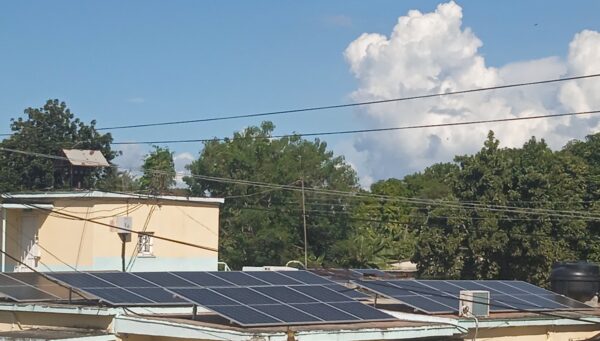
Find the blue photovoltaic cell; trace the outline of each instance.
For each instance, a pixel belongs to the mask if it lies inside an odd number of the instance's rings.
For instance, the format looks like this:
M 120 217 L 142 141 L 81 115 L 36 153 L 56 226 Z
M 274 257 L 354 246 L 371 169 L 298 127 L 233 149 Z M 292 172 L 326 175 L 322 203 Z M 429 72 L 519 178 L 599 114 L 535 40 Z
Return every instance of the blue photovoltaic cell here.
M 66 273 L 67 272 L 59 273 L 54 272 L 52 273 L 48 273 L 47 275 L 57 280 L 76 288 L 86 289 L 87 288 L 99 288 L 116 287 L 109 283 L 87 273 L 78 272 Z
M 282 324 L 281 320 L 275 318 L 259 312 L 249 307 L 245 306 L 238 305 L 236 306 L 206 306 L 210 309 L 214 311 L 243 325 L 261 325 L 278 324 Z
M 324 278 L 307 271 L 280 271 L 279 273 L 286 276 L 290 277 L 304 284 L 332 284 L 333 282 Z
M 585 304 L 565 296 L 555 294 L 555 293 L 550 292 L 550 294 L 539 295 L 558 303 L 569 307 L 584 309 L 589 309 L 590 307 L 589 306 Z
M 224 280 L 220 278 L 214 276 L 208 272 L 174 272 L 172 273 L 199 286 L 204 287 L 219 287 L 236 286 L 232 283 Z
M 69 290 L 65 287 L 57 284 L 49 280 L 42 275 L 32 272 L 22 272 L 20 273 L 6 273 L 0 274 L 0 294 L 19 302 L 47 300 L 55 300 L 68 299 L 69 295 Z M 74 294 L 79 298 L 78 294 Z
M 330 303 L 330 305 L 343 311 L 349 313 L 362 319 L 373 320 L 382 320 L 389 319 L 388 315 L 359 302 L 342 302 L 340 303 Z
M 299 292 L 288 287 L 282 286 L 273 286 L 269 287 L 255 287 L 251 289 L 262 293 L 267 296 L 271 297 L 277 300 L 288 303 L 299 303 L 316 302 L 315 300 Z
M 295 308 L 302 311 L 317 317 L 325 321 L 355 321 L 360 319 L 328 305 L 324 303 L 310 303 L 306 304 L 290 304 Z
M 338 293 L 323 286 L 297 286 L 292 288 L 308 296 L 313 298 L 318 301 L 327 302 L 346 302 L 353 300 L 347 296 Z
M 301 324 L 360 322 L 390 320 L 394 318 L 371 307 L 353 300 L 349 295 L 359 296 L 360 293 L 305 271 L 273 272 L 179 272 L 165 273 L 155 272 L 133 273 L 109 272 L 79 273 L 52 273 L 54 278 L 109 304 L 117 306 L 160 306 L 199 305 L 211 310 L 225 318 L 244 326 L 259 326 Z M 12 287 L 5 285 L 22 282 L 0 275 L 0 290 L 4 281 L 4 287 L 15 292 L 23 292 L 32 297 L 39 297 L 34 293 L 24 291 L 20 285 Z M 52 283 L 44 283 L 49 287 L 56 285 Z
M 239 305 L 239 303 L 232 300 L 211 290 L 206 288 L 200 288 L 196 289 L 195 288 L 191 289 L 169 289 L 187 299 L 200 305 L 206 306 L 221 305 Z
M 411 296 L 415 295 L 414 292 L 409 291 L 390 284 L 384 281 L 362 281 L 356 283 L 360 286 L 369 289 L 374 292 L 390 297 L 401 296 Z
M 9 274 L 0 273 L 0 286 L 17 286 L 22 285 L 24 284 L 20 281 L 12 278 L 7 275 Z
M 274 285 L 293 285 L 302 284 L 302 283 L 291 278 L 274 271 L 248 271 L 244 272 L 267 283 Z
M 0 293 L 5 296 L 19 302 L 34 301 L 39 301 L 56 300 L 60 298 L 30 286 L 20 285 L 18 286 L 0 286 Z
M 458 300 L 456 300 L 456 308 L 442 304 L 443 303 L 438 303 L 436 299 L 425 296 L 413 295 L 409 296 L 392 297 L 399 301 L 417 309 L 427 312 L 446 313 L 452 312 L 458 308 Z
M 151 304 L 152 301 L 144 298 L 135 294 L 124 289 L 118 288 L 86 288 L 85 291 L 93 295 L 110 304 L 117 305 L 127 304 L 130 305 L 138 305 Z
M 198 287 L 198 286 L 189 281 L 167 272 L 136 272 L 135 275 L 153 283 L 159 286 L 167 288 L 171 288 Z
M 273 304 L 280 303 L 258 292 L 252 290 L 248 288 L 238 287 L 234 288 L 212 288 L 213 291 L 231 299 L 247 305 L 266 304 Z
M 412 307 L 428 313 L 439 313 L 454 312 L 458 310 L 460 290 L 484 290 L 490 292 L 490 311 L 504 311 L 519 310 L 532 311 L 566 309 L 589 309 L 590 307 L 576 301 L 524 282 L 516 281 L 484 280 L 480 281 L 452 280 L 445 281 L 439 280 L 388 280 L 390 281 L 380 280 L 376 281 L 355 281 L 358 285 L 381 295 L 392 298 Z
M 191 303 L 178 297 L 173 293 L 166 290 L 162 288 L 140 288 L 130 289 L 134 293 L 157 303 L 171 304 L 182 305 L 191 305 Z
M 365 299 L 370 298 L 370 296 L 366 294 L 353 289 L 348 288 L 342 285 L 336 284 L 331 284 L 327 285 L 323 285 L 326 287 L 339 293 L 352 298 L 355 299 Z
M 253 308 L 263 313 L 276 317 L 284 322 L 295 323 L 301 322 L 308 323 L 322 321 L 318 318 L 310 315 L 290 306 L 282 304 L 275 304 L 273 305 L 259 305 L 253 306 Z
M 113 284 L 118 287 L 129 288 L 137 288 L 152 287 L 156 287 L 156 285 L 143 279 L 136 276 L 134 274 L 121 272 L 114 272 L 110 273 L 97 273 L 93 275 Z
M 529 294 L 538 294 L 542 295 L 549 294 L 556 294 L 552 292 L 542 288 L 523 281 L 511 281 L 506 283 L 507 284 L 513 287 L 515 287 Z
M 243 272 L 233 271 L 225 271 L 223 272 L 212 272 L 211 274 L 217 277 L 234 284 L 240 286 L 250 286 L 265 285 L 270 284 L 259 279 L 253 277 Z

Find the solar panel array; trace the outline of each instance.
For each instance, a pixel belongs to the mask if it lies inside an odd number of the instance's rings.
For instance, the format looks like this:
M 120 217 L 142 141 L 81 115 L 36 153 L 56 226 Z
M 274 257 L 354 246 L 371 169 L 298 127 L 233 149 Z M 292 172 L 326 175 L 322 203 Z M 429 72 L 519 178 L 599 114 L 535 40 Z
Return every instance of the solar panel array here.
M 69 290 L 35 273 L 0 273 L 0 295 L 15 301 L 23 302 L 36 301 L 53 301 L 69 299 Z
M 441 313 L 457 313 L 459 308 L 459 291 L 464 290 L 484 290 L 490 292 L 490 311 L 498 312 L 505 311 L 529 311 L 589 309 L 591 307 L 569 298 L 522 281 L 487 280 L 483 281 L 471 280 L 375 280 L 371 281 L 360 280 L 354 281 L 358 286 L 369 290 L 380 295 L 397 300 L 403 304 L 424 312 L 432 314 Z
M 371 307 L 358 302 L 343 293 L 353 291 L 340 285 L 306 271 L 289 271 L 281 272 L 265 271 L 243 272 L 140 272 L 136 273 L 106 272 L 51 273 L 47 275 L 65 284 L 92 295 L 113 306 L 133 306 L 188 305 L 195 304 L 207 308 L 243 326 L 256 326 L 378 321 L 395 319 Z

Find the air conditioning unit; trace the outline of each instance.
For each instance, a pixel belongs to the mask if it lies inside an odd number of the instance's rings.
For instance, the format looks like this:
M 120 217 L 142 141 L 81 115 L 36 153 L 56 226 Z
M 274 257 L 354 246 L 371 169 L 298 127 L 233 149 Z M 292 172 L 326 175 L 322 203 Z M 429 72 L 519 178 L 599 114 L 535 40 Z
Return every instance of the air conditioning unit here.
M 489 316 L 490 296 L 490 291 L 470 290 L 461 290 L 459 296 L 459 316 L 467 316 L 485 317 Z
M 124 234 L 128 234 L 132 233 L 130 232 L 132 228 L 132 217 L 126 216 L 124 217 L 116 217 L 116 220 L 115 225 L 121 229 L 114 229 L 119 233 Z

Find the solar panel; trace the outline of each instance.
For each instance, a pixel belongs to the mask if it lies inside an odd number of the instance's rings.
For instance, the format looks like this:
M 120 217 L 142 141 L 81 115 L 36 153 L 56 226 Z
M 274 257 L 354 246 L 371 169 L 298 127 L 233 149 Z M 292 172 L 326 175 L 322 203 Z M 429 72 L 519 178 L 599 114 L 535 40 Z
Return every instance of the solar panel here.
M 302 324 L 378 321 L 385 320 L 393 320 L 394 318 L 371 307 L 355 301 L 349 297 L 323 286 L 317 285 L 302 285 L 276 286 L 218 287 L 199 289 L 170 289 L 176 293 L 192 302 L 205 307 L 243 326 L 256 326 Z
M 172 272 L 168 273 L 148 272 L 144 273 L 98 272 L 49 273 L 52 277 L 108 304 L 122 306 L 200 305 L 242 326 L 261 326 L 276 325 L 378 321 L 395 319 L 372 307 L 355 301 L 348 293 L 355 291 L 306 271 L 256 272 Z M 10 279 L 4 279 L 7 284 L 11 284 Z
M 37 273 L 31 272 L 23 272 L 21 273 L 5 273 L 4 275 L 49 294 L 55 297 L 52 299 L 67 300 L 70 298 L 70 291 L 67 287 L 59 285 L 56 283 Z M 28 300 L 24 291 L 22 296 L 20 294 L 20 301 Z M 84 298 L 79 294 L 73 294 L 73 299 Z
M 408 306 L 427 313 L 453 313 L 458 312 L 459 304 L 459 291 L 464 290 L 485 290 L 490 292 L 490 311 L 506 311 L 523 310 L 530 311 L 588 309 L 592 307 L 525 282 L 519 281 L 482 280 L 478 281 L 454 280 L 377 280 L 369 281 L 363 280 L 354 282 L 359 286 L 386 297 L 394 299 Z
M 212 275 L 219 278 L 238 286 L 263 285 L 268 285 L 269 283 L 261 280 L 248 274 L 243 272 L 233 271 L 226 271 L 222 272 L 211 272 Z
M 329 280 L 317 275 L 307 271 L 280 271 L 279 274 L 289 277 L 303 284 L 331 284 L 333 283 Z
M 339 284 L 330 284 L 326 285 L 323 285 L 326 287 L 337 292 L 357 300 L 365 299 L 369 299 L 371 296 L 368 295 L 359 291 L 349 288 Z
M 39 301 L 49 301 L 60 300 L 61 298 L 57 285 L 51 286 L 47 285 L 46 290 L 42 288 L 36 288 L 35 283 L 31 284 L 26 281 L 33 276 L 13 276 L 13 274 L 0 273 L 0 296 L 2 296 L 18 302 Z M 66 294 L 68 295 L 68 290 Z
M 303 284 L 303 283 L 292 278 L 275 271 L 246 271 L 245 273 L 260 280 L 269 284 L 276 285 L 286 285 Z
M 173 274 L 166 272 L 136 272 L 135 275 L 141 278 L 160 286 L 168 288 L 171 287 L 177 288 L 192 287 L 198 287 L 191 282 Z
M 88 294 L 108 304 L 116 306 L 150 306 L 173 305 L 191 305 L 189 302 L 177 297 L 172 293 L 157 285 L 151 282 L 139 277 L 132 273 L 112 272 L 63 272 L 61 273 L 48 273 L 47 275 L 57 280 L 78 290 Z
M 106 272 L 102 273 L 96 273 L 92 275 L 103 280 L 117 287 L 130 288 L 140 288 L 157 287 L 157 285 L 143 279 L 131 273 L 119 272 Z
M 53 278 L 61 282 L 73 287 L 82 289 L 89 288 L 94 288 L 117 287 L 108 282 L 101 279 L 91 274 L 82 272 L 55 272 L 51 273 L 47 273 L 48 276 Z
M 201 287 L 220 287 L 235 286 L 235 284 L 221 278 L 215 276 L 210 272 L 173 272 L 171 273 L 197 285 Z

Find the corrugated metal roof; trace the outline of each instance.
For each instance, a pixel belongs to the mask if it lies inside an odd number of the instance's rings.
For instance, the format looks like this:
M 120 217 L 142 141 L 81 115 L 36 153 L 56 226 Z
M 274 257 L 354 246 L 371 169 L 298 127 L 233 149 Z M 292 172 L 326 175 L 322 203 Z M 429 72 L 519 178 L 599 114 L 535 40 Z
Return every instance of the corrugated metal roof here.
M 91 150 L 69 149 L 63 149 L 63 152 L 71 164 L 75 166 L 92 167 L 110 167 L 109 163 L 101 152 L 97 150 Z

